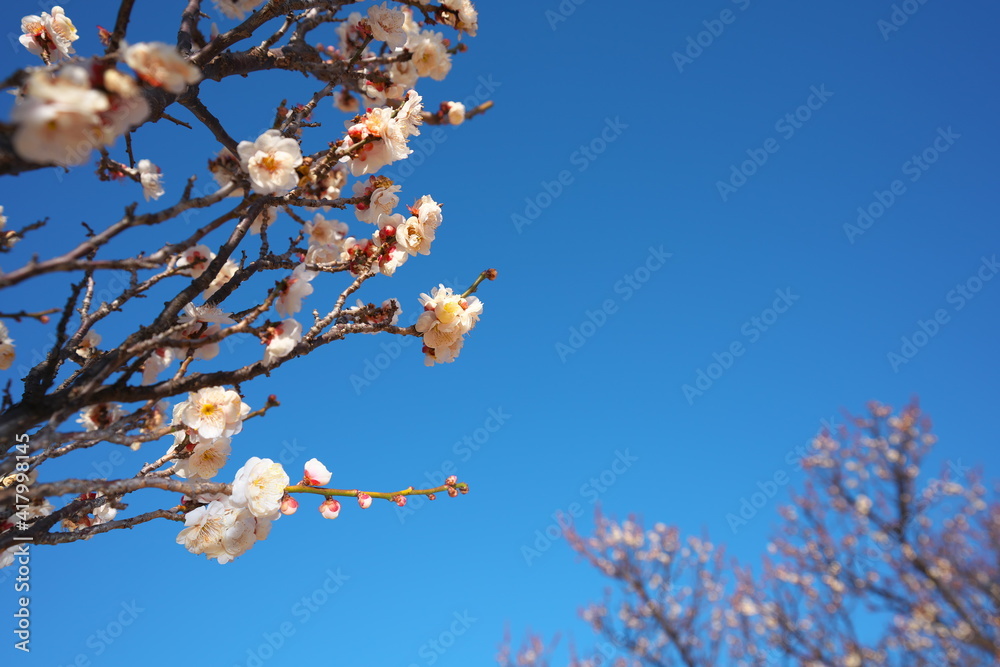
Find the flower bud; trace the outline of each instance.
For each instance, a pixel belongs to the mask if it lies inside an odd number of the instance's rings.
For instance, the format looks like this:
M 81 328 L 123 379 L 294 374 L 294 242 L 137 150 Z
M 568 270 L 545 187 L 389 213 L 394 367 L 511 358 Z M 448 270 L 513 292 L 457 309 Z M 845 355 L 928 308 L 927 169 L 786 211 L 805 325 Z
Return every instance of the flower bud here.
M 400 507 L 405 506 L 407 501 L 406 497 L 402 495 L 398 495 L 392 500 Z
M 366 509 L 370 507 L 372 503 L 372 499 L 370 495 L 366 493 L 362 492 L 357 495 L 357 498 L 359 505 L 362 509 Z
M 458 493 L 457 489 L 453 487 L 448 487 L 447 491 L 450 498 L 451 497 L 457 497 Z
M 340 503 L 335 499 L 329 498 L 319 506 L 319 510 L 322 516 L 327 519 L 335 519 L 339 516 L 340 508 Z
M 328 483 L 333 475 L 318 459 L 314 458 L 306 462 L 304 469 L 304 474 L 303 483 L 312 486 L 322 486 Z
M 448 477 L 447 477 L 445 481 L 445 485 L 450 486 L 454 486 L 457 482 L 458 480 L 456 475 L 452 475 Z
M 281 499 L 280 508 L 281 513 L 285 515 L 289 515 L 293 514 L 297 511 L 299 504 L 297 500 L 289 494 L 285 494 Z

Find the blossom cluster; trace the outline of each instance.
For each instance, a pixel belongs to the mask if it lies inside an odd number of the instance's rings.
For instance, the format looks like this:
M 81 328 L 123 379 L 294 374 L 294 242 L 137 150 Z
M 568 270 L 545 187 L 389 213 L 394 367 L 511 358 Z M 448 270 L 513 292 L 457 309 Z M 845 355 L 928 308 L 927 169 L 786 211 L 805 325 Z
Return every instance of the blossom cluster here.
M 94 149 L 112 144 L 116 138 L 147 119 L 151 110 L 140 83 L 178 95 L 201 79 L 201 72 L 172 46 L 153 42 L 123 46 L 116 55 L 136 73 L 138 80 L 116 69 L 113 62 L 95 61 L 88 67 L 70 63 L 57 69 L 32 68 L 19 92 L 12 114 L 15 129 L 12 140 L 14 150 L 22 159 L 39 164 L 70 166 L 84 164 Z M 80 38 L 76 29 L 61 7 L 55 6 L 50 13 L 23 17 L 20 42 L 32 53 L 51 63 L 65 59 L 75 52 L 72 43 Z M 154 196 L 156 188 L 152 182 L 143 182 L 147 199 Z
M 230 562 L 250 549 L 256 541 L 266 539 L 270 531 L 272 522 L 280 517 L 281 500 L 290 479 L 280 464 L 265 458 L 252 457 L 236 473 L 230 496 L 199 498 L 206 503 L 186 513 L 185 526 L 175 540 L 193 554 L 202 554 L 223 564 Z
M 379 107 L 371 109 L 354 121 L 347 123 L 347 135 L 341 144 L 341 150 L 346 153 L 340 160 L 349 164 L 352 175 L 357 176 L 368 174 L 373 174 L 383 167 L 396 161 L 404 159 L 412 153 L 407 143 L 409 137 L 420 134 L 418 127 L 423 121 L 422 114 L 422 98 L 413 89 L 407 93 L 405 101 L 396 109 L 389 107 Z
M 465 297 L 454 294 L 451 288 L 440 285 L 433 289 L 430 295 L 421 294 L 420 300 L 424 308 L 415 325 L 416 330 L 423 334 L 425 359 L 425 364 L 430 367 L 436 363 L 450 363 L 457 358 L 464 342 L 463 336 L 476 325 L 484 307 L 476 296 Z
M 187 513 L 184 527 L 176 540 L 194 554 L 202 554 L 221 563 L 229 562 L 251 548 L 256 541 L 267 538 L 271 522 L 279 517 L 280 503 L 289 479 L 281 465 L 270 460 L 252 457 L 235 474 L 231 494 L 200 498 L 204 504 Z M 212 479 L 226 463 L 232 450 L 231 437 L 241 431 L 249 409 L 237 392 L 220 387 L 209 387 L 189 394 L 188 399 L 176 405 L 173 410 L 173 424 L 184 428 L 175 433 L 175 442 L 172 450 L 179 460 L 172 471 L 181 478 Z

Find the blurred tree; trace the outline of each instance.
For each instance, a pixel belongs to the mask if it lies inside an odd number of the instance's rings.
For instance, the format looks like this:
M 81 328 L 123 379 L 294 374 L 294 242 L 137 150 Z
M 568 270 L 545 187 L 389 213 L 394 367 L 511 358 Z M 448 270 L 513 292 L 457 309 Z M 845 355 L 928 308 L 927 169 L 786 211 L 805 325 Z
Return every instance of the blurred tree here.
M 976 473 L 950 461 L 939 477 L 920 484 L 922 463 L 936 441 L 929 420 L 915 403 L 894 415 L 890 407 L 872 403 L 867 416 L 817 438 L 804 464 L 807 477 L 803 493 L 782 509 L 783 524 L 770 544 L 759 576 L 740 564 L 726 565 L 722 549 L 705 539 L 681 536 L 676 528 L 659 523 L 647 529 L 635 518 L 620 522 L 598 514 L 594 534 L 586 538 L 570 529 L 566 535 L 574 550 L 612 581 L 603 601 L 586 607 L 581 613 L 601 639 L 586 657 L 570 656 L 573 667 L 768 665 L 838 666 L 965 667 L 1000 664 L 1000 506 Z M 516 651 L 508 638 L 500 650 L 499 663 L 504 667 L 549 665 L 555 648 L 531 634 Z

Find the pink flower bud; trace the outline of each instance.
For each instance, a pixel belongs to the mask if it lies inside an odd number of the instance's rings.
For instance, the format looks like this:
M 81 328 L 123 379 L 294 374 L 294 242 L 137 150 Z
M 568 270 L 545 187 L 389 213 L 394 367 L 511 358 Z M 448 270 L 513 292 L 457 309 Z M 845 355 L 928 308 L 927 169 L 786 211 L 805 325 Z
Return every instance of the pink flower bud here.
M 289 494 L 285 494 L 281 500 L 280 509 L 281 513 L 285 515 L 289 515 L 293 514 L 297 511 L 299 504 L 297 500 Z
M 392 500 L 400 507 L 405 506 L 407 501 L 406 497 L 402 495 L 398 495 Z
M 370 495 L 366 493 L 362 492 L 357 495 L 357 498 L 359 505 L 362 509 L 366 509 L 370 507 L 372 503 L 372 499 Z
M 328 483 L 333 475 L 318 459 L 314 458 L 306 462 L 304 469 L 304 476 L 303 483 L 312 486 L 322 486 Z
M 457 482 L 458 480 L 456 475 L 450 475 L 445 481 L 445 485 L 450 486 L 454 486 Z
M 458 493 L 457 489 L 453 487 L 449 487 L 447 490 L 449 497 L 457 497 Z
M 319 510 L 322 516 L 327 519 L 335 519 L 339 516 L 340 508 L 340 504 L 336 499 L 330 498 L 325 501 L 319 506 Z

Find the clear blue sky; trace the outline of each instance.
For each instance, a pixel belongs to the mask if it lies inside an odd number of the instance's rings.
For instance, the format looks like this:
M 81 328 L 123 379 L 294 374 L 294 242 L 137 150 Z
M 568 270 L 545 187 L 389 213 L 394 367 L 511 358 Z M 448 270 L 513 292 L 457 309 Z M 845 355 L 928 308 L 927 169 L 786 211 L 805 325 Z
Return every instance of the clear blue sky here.
M 632 512 L 714 537 L 746 562 L 758 562 L 786 489 L 734 535 L 725 516 L 778 471 L 803 481 L 790 456 L 822 427 L 875 398 L 898 406 L 918 394 L 942 438 L 934 462 L 980 463 L 996 479 L 1000 301 L 998 207 L 997 6 L 988 2 L 925 2 L 895 30 L 892 3 L 694 2 L 576 3 L 552 2 L 480 3 L 480 33 L 445 82 L 419 86 L 428 104 L 486 94 L 497 103 L 490 113 L 415 149 L 425 164 L 402 183 L 404 202 L 428 193 L 446 205 L 433 255 L 412 260 L 391 279 L 372 281 L 364 299 L 400 298 L 410 323 L 419 294 L 440 282 L 468 284 L 483 268 L 496 267 L 501 277 L 481 290 L 486 312 L 455 364 L 427 369 L 413 344 L 358 391 L 352 380 L 398 339 L 365 336 L 338 344 L 245 387 L 252 408 L 274 392 L 285 404 L 235 437 L 225 480 L 250 456 L 285 458 L 293 477 L 312 455 L 324 460 L 340 486 L 385 489 L 422 484 L 451 465 L 473 492 L 402 515 L 384 502 L 365 512 L 348 503 L 335 523 L 321 519 L 308 500 L 249 553 L 225 567 L 192 555 L 173 542 L 180 526 L 166 522 L 34 553 L 34 644 L 30 665 L 69 665 L 80 656 L 91 664 L 208 665 L 282 665 L 304 660 L 392 667 L 489 664 L 508 622 L 517 639 L 528 626 L 546 635 L 569 630 L 581 645 L 591 638 L 576 609 L 601 595 L 603 581 L 575 558 L 562 538 L 526 557 L 557 512 L 580 506 L 580 529 L 588 531 L 595 500 L 618 517 Z M 97 184 L 88 165 L 60 179 L 53 170 L 0 180 L 0 200 L 13 228 L 49 214 L 49 233 L 102 224 L 139 194 L 137 185 Z M 307 99 L 298 77 L 266 77 L 205 85 L 207 102 L 239 139 L 253 139 L 282 97 Z M 163 166 L 170 202 L 189 172 L 210 183 L 204 164 L 212 137 L 161 124 L 137 136 L 137 154 Z M 131 41 L 173 39 L 180 5 L 138 0 Z M 77 52 L 94 52 L 94 24 L 113 25 L 115 2 L 64 2 L 81 33 Z M 118 449 L 91 449 L 48 474 L 89 474 Z M 0 10 L 1 23 L 14 35 L 21 15 L 41 10 L 34 2 L 8 2 Z M 111 472 L 126 477 L 167 446 L 149 445 Z M 24 351 L 44 332 L 37 324 L 11 327 Z M 41 307 L 61 305 L 64 291 L 40 291 L 22 298 Z M 15 41 L 4 61 L 6 71 L 33 61 Z M 941 322 L 911 350 L 903 344 L 936 316 Z M 317 146 L 336 137 L 340 122 L 327 115 L 331 135 L 306 135 Z M 256 342 L 234 354 L 258 355 Z M 176 498 L 149 492 L 162 505 Z M 52 236 L 52 251 L 70 241 Z

